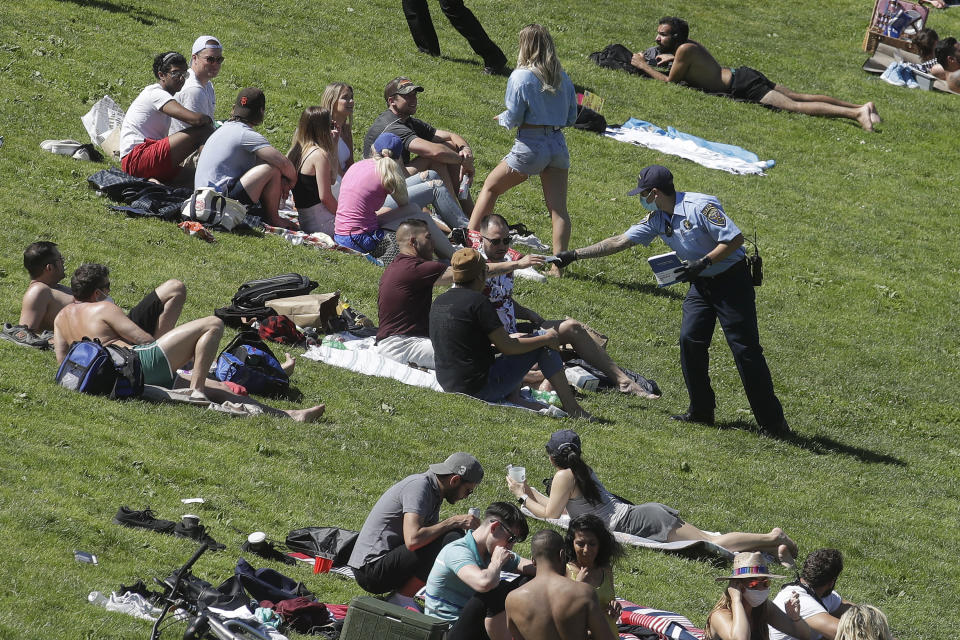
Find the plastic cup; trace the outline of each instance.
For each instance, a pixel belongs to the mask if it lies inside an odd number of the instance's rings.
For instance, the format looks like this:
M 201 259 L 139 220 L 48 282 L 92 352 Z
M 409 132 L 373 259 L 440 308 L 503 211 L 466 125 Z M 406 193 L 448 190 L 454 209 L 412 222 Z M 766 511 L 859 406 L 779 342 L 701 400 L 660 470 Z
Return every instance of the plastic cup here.
M 329 572 L 332 567 L 333 558 L 325 556 L 317 556 L 315 559 L 314 572 L 315 574 L 320 573 L 325 573 Z
M 266 534 L 260 531 L 249 534 L 247 540 L 250 547 L 255 548 L 259 548 L 265 542 L 266 538 Z
M 508 474 L 510 478 L 516 482 L 521 483 L 525 481 L 526 476 L 526 472 L 525 467 L 519 466 L 511 466 L 508 470 Z

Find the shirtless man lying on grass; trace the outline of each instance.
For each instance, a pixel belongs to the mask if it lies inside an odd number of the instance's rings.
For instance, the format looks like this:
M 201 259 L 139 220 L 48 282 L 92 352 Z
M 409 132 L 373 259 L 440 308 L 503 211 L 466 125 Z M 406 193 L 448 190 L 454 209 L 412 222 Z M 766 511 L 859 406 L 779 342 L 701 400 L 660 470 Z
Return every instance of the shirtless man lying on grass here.
M 664 17 L 659 21 L 656 41 L 662 53 L 657 59 L 658 65 L 673 62 L 668 75 L 658 71 L 646 62 L 642 52 L 634 55 L 630 64 L 659 81 L 676 83 L 685 82 L 690 86 L 711 93 L 727 94 L 736 99 L 752 102 L 788 111 L 823 117 L 842 117 L 857 121 L 864 130 L 873 131 L 873 126 L 881 121 L 873 101 L 860 105 L 839 100 L 830 96 L 798 93 L 767 79 L 764 75 L 749 67 L 729 68 L 721 66 L 703 45 L 688 39 L 689 27 L 684 20 L 674 17 Z
M 189 322 L 173 329 L 156 339 L 135 324 L 108 298 L 110 289 L 109 270 L 105 266 L 97 264 L 83 264 L 75 271 L 70 283 L 75 301 L 63 308 L 54 321 L 54 347 L 58 364 L 64 360 L 72 343 L 86 337 L 99 339 L 103 345 L 116 344 L 132 348 L 138 355 L 146 384 L 173 389 L 179 383 L 188 383 L 191 399 L 206 399 L 218 403 L 229 402 L 254 404 L 267 413 L 286 416 L 300 422 L 311 422 L 322 416 L 325 407 L 321 404 L 304 410 L 279 410 L 255 401 L 251 398 L 234 394 L 223 383 L 207 379 L 207 373 L 217 354 L 224 326 L 219 318 L 211 316 Z M 193 361 L 190 380 L 181 377 L 176 371 Z

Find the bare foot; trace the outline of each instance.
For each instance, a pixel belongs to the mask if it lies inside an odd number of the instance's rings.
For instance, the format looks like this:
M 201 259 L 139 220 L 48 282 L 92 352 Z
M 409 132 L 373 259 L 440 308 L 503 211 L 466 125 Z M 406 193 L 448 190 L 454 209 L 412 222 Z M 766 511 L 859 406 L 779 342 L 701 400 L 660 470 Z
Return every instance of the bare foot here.
M 795 568 L 795 559 L 785 544 L 778 545 L 777 552 L 778 558 L 782 566 L 789 568 Z
M 873 121 L 871 116 L 870 105 L 873 103 L 868 103 L 857 110 L 857 120 L 865 131 L 873 131 Z
M 286 353 L 284 362 L 281 363 L 281 367 L 288 377 L 292 375 L 294 371 L 295 365 L 295 359 L 288 353 Z
M 538 388 L 541 391 L 554 391 L 553 385 L 550 383 L 549 379 L 544 379 L 540 384 Z
M 618 388 L 621 393 L 630 394 L 643 398 L 655 400 L 660 398 L 660 395 L 650 393 L 638 384 L 632 380 L 628 380 L 619 383 Z
M 593 416 L 581 407 L 578 407 L 576 410 L 568 411 L 569 417 L 576 419 L 583 419 L 589 422 L 594 422 L 595 420 Z
M 785 534 L 781 528 L 776 527 L 771 530 L 771 533 L 779 544 L 786 547 L 792 557 L 797 557 L 798 553 L 798 548 L 795 542 Z
M 321 404 L 308 409 L 296 410 L 288 410 L 284 411 L 287 415 L 296 421 L 305 423 L 314 422 L 320 418 L 323 414 L 325 409 L 325 405 Z
M 877 111 L 875 104 L 873 102 L 869 102 L 865 105 L 870 109 L 871 119 L 874 124 L 878 124 L 882 122 L 882 120 Z
M 558 277 L 556 278 L 562 277 L 564 271 L 555 264 L 551 264 L 549 269 L 545 271 L 545 275 L 552 277 Z

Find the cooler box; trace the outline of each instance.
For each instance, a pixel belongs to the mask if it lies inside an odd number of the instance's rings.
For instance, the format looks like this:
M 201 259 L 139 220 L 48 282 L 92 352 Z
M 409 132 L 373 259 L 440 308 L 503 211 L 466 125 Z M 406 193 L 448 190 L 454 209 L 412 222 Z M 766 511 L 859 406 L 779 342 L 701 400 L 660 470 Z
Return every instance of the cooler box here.
M 341 640 L 442 640 L 449 626 L 448 622 L 392 604 L 370 596 L 358 596 L 351 600 L 340 636 Z

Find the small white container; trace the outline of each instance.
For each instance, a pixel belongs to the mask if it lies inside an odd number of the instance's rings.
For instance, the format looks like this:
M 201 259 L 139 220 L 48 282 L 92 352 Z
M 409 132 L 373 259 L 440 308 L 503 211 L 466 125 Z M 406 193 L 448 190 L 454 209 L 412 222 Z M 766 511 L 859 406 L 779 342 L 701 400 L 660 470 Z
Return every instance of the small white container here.
M 596 391 L 599 383 L 599 379 L 580 366 L 565 369 L 565 373 L 568 383 L 580 390 L 585 391 Z

